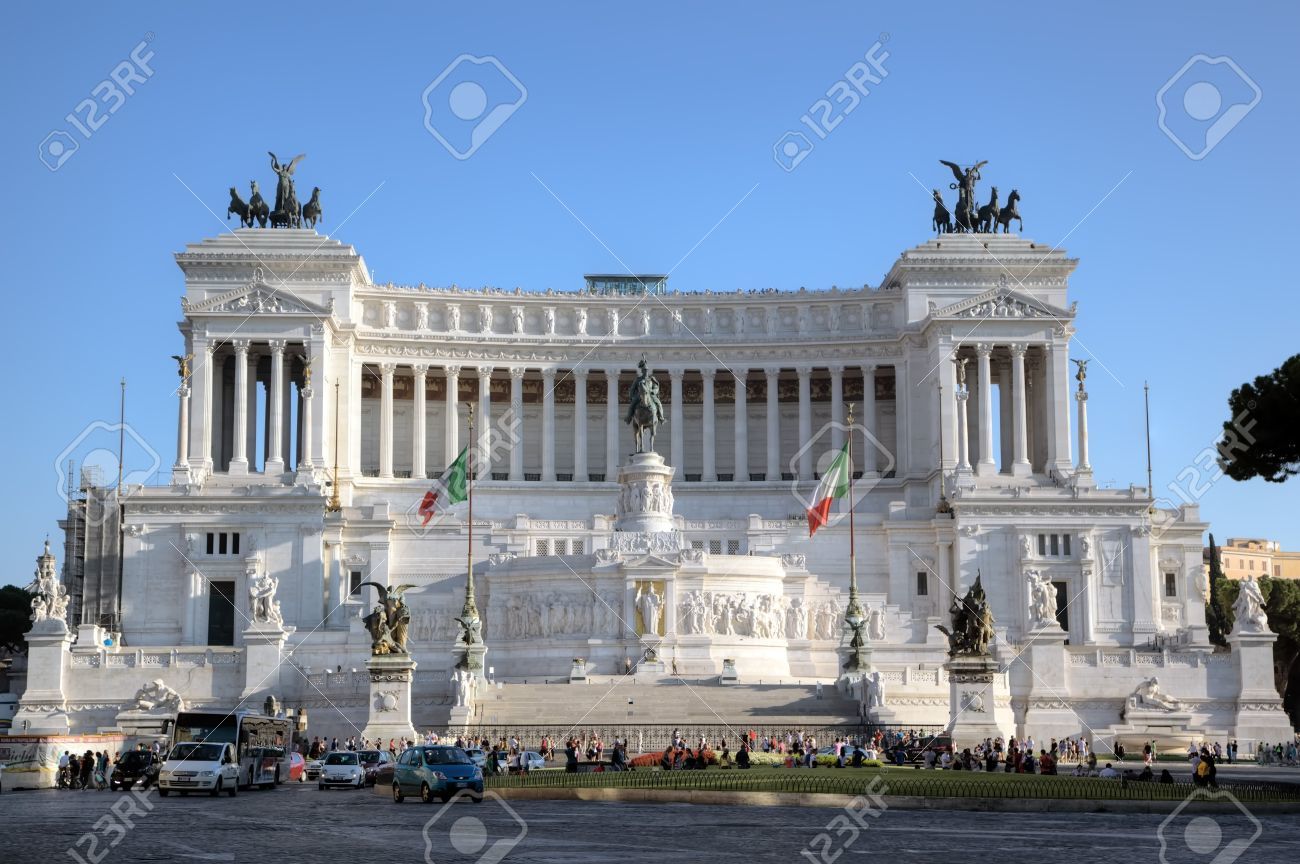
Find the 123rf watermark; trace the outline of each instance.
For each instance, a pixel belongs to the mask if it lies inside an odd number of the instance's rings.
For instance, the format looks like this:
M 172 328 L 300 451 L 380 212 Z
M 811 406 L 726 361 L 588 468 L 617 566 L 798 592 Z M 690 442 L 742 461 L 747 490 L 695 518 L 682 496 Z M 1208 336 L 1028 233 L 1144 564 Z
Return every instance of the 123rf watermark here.
M 105 813 L 94 822 L 92 828 L 79 836 L 65 853 L 78 864 L 94 864 L 101 861 L 110 851 L 118 846 L 136 824 L 131 817 L 144 817 L 154 810 L 155 805 L 149 798 L 149 789 L 132 789 L 114 801 Z
M 872 88 L 881 83 L 889 74 L 883 65 L 890 55 L 882 46 L 890 39 L 889 33 L 882 33 L 879 38 L 866 52 L 863 59 L 852 64 L 842 77 L 827 90 L 825 97 L 816 100 L 798 120 L 818 141 L 824 141 L 859 105 L 862 99 L 869 95 Z M 801 130 L 791 130 L 784 133 L 773 146 L 773 158 L 784 171 L 791 172 L 811 153 L 815 146 L 814 140 Z
M 889 792 L 881 777 L 875 777 L 868 783 L 863 794 L 855 797 L 809 843 L 800 853 L 801 857 L 814 864 L 831 864 L 856 842 L 862 832 L 870 827 L 870 820 L 877 819 L 889 807 L 883 797 Z
M 132 48 L 128 55 L 111 69 L 106 78 L 91 88 L 90 95 L 76 104 L 64 119 L 79 136 L 75 135 L 66 127 L 53 129 L 38 145 L 38 157 L 51 172 L 58 171 L 80 148 L 82 142 L 87 141 L 136 93 L 136 86 L 147 82 L 155 74 L 151 64 L 154 54 L 150 47 L 154 38 L 154 33 L 147 33 L 144 38 Z
M 1199 161 L 1205 158 L 1262 100 L 1262 91 L 1253 79 L 1230 57 L 1195 54 L 1157 91 L 1158 126 L 1188 158 Z

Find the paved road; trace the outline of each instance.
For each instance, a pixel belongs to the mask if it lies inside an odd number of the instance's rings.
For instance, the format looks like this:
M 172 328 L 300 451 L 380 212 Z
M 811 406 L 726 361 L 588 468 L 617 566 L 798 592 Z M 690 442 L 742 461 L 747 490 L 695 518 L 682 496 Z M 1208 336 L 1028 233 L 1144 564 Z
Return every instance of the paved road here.
M 1005 864 L 1067 861 L 1071 864 L 1160 862 L 1162 815 L 943 813 L 887 810 L 855 838 L 847 829 L 815 839 L 841 811 L 825 809 L 517 801 L 508 806 L 491 798 L 482 804 L 423 805 L 410 800 L 399 806 L 371 792 L 321 791 L 308 784 L 287 786 L 272 792 L 244 792 L 234 799 L 134 797 L 123 793 L 36 791 L 0 795 L 0 860 L 8 864 L 31 862 L 270 862 L 423 862 L 429 837 L 430 862 L 487 862 L 492 852 L 506 853 L 503 862 L 605 862 L 658 864 L 831 861 L 951 861 L 972 853 Z M 1165 830 L 1170 843 L 1165 862 L 1210 862 L 1233 841 L 1249 841 L 1255 827 L 1245 815 L 1182 820 Z M 1300 861 L 1300 814 L 1260 816 L 1260 834 L 1237 860 L 1244 862 Z

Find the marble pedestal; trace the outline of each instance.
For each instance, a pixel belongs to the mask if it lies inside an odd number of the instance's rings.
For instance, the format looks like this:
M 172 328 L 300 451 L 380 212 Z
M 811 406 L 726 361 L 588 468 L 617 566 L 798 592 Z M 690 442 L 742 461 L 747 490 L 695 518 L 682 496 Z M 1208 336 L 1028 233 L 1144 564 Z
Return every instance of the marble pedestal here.
M 25 637 L 28 647 L 28 687 L 24 692 L 12 722 L 11 733 L 25 735 L 67 735 L 70 730 L 65 691 L 69 647 L 73 638 L 62 620 L 48 619 L 34 624 Z
M 1013 693 L 1022 698 L 1026 706 L 1023 722 L 1017 725 L 1017 737 L 1033 736 L 1038 741 L 1073 737 L 1087 732 L 1077 714 L 1069 705 L 1065 686 L 1067 661 L 1065 647 L 1068 634 L 1053 622 L 1050 626 L 1034 629 L 1027 633 L 1020 658 L 1021 664 L 1012 664 L 1011 668 Z
M 626 463 L 619 468 L 620 494 L 616 509 L 615 532 L 658 534 L 673 531 L 673 503 L 671 484 L 675 469 L 667 465 L 657 452 L 645 452 L 631 455 Z
M 1261 742 L 1272 743 L 1290 741 L 1294 734 L 1274 681 L 1273 644 L 1278 637 L 1270 632 L 1256 633 L 1233 632 L 1227 638 L 1232 650 L 1233 665 L 1239 685 L 1234 730 L 1234 735 L 1244 752 L 1253 753 L 1257 744 Z
M 996 662 L 991 656 L 953 656 L 945 665 L 950 685 L 950 717 L 947 729 L 955 748 L 973 747 L 987 738 L 1009 740 L 1014 730 L 1013 720 L 1009 706 L 1000 706 L 996 697 L 995 682 L 999 670 Z
M 411 656 L 406 654 L 374 655 L 365 663 L 369 674 L 369 704 L 368 722 L 362 734 L 366 738 L 383 740 L 405 738 L 409 740 L 416 739 L 411 717 L 412 710 L 411 691 L 414 671 L 417 665 Z
M 261 700 L 256 697 L 281 694 L 283 649 L 289 631 L 279 624 L 265 623 L 255 623 L 243 631 L 245 681 L 240 701 L 259 704 Z

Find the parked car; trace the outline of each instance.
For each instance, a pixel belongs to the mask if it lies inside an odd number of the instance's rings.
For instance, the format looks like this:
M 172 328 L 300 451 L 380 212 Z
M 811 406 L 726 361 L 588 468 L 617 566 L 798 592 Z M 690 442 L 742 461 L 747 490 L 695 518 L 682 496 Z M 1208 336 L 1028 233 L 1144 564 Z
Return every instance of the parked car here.
M 135 750 L 124 753 L 114 766 L 109 782 L 110 790 L 129 790 L 138 782 L 145 788 L 156 783 L 162 760 L 160 755 L 147 750 Z
M 292 781 L 296 780 L 302 783 L 305 773 L 305 761 L 303 756 L 299 753 L 295 752 L 291 752 L 290 757 L 290 767 L 288 780 Z
M 472 761 L 482 770 L 486 770 L 487 764 L 487 754 L 480 748 L 466 748 L 465 751 Z
M 327 754 L 322 762 L 323 766 L 318 781 L 318 789 L 322 790 L 334 786 L 344 786 L 360 790 L 365 784 L 365 769 L 357 753 L 352 751 L 334 751 Z
M 402 803 L 407 795 L 419 795 L 422 802 L 431 803 L 437 798 L 445 802 L 460 791 L 468 790 L 470 798 L 477 803 L 482 803 L 484 789 L 483 772 L 461 747 L 422 745 L 405 750 L 396 762 L 392 787 L 394 803 Z
M 374 786 L 380 769 L 393 761 L 392 755 L 386 750 L 366 750 L 357 752 L 365 772 L 365 783 L 369 786 Z
M 533 751 L 524 751 L 521 758 L 522 767 L 527 771 L 539 770 L 546 767 L 545 759 L 537 752 Z
M 214 796 L 225 790 L 230 797 L 237 796 L 239 766 L 234 754 L 233 744 L 225 743 L 201 742 L 190 741 L 176 744 L 168 754 L 165 762 L 161 765 L 158 776 L 159 795 L 164 798 L 172 791 L 178 791 L 183 797 L 193 791 L 205 791 Z
M 315 759 L 311 759 L 306 762 L 304 770 L 304 776 L 307 781 L 317 780 L 322 772 L 324 756 Z

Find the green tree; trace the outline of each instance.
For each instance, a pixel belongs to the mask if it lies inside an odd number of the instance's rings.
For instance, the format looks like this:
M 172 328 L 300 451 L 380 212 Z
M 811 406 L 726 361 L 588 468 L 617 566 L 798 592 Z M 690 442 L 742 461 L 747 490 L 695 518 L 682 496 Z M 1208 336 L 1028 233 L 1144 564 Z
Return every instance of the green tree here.
M 33 595 L 22 588 L 10 585 L 0 587 L 0 653 L 12 652 L 20 653 L 26 650 L 24 635 L 30 628 L 31 603 Z
M 1279 635 L 1274 645 L 1274 660 L 1275 682 L 1283 698 L 1283 703 L 1294 726 L 1300 724 L 1300 646 L 1300 584 L 1294 580 L 1263 577 L 1259 581 L 1270 628 Z
M 1225 609 L 1231 609 L 1230 605 L 1224 607 L 1222 595 L 1228 581 L 1222 571 L 1220 556 L 1212 533 L 1209 537 L 1209 596 L 1206 603 L 1206 620 L 1210 642 L 1214 645 L 1227 647 L 1226 636 L 1232 626 Z
M 1228 476 L 1239 481 L 1260 477 L 1270 482 L 1282 482 L 1300 472 L 1300 354 L 1296 354 L 1268 375 L 1258 377 L 1234 389 L 1228 401 L 1232 418 L 1223 424 L 1223 438 L 1218 445 L 1221 466 Z

